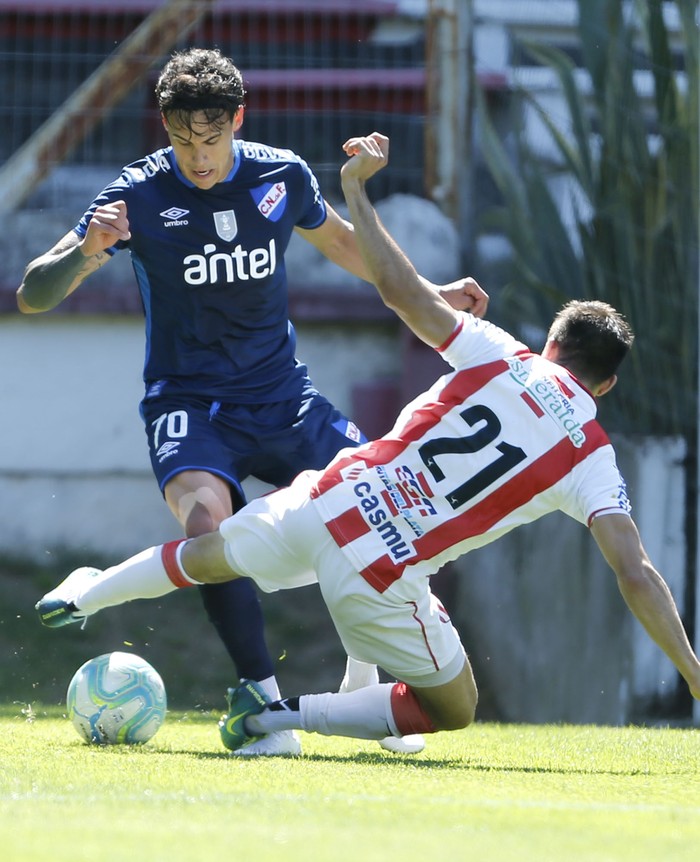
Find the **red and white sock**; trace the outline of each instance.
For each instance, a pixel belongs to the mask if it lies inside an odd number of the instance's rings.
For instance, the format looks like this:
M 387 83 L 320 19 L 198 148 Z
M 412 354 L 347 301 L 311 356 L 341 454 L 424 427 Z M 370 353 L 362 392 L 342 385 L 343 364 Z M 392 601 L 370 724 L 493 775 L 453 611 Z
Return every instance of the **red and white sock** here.
M 177 589 L 199 584 L 185 573 L 180 561 L 180 554 L 186 540 L 178 540 L 147 549 L 119 564 L 107 569 L 100 575 L 86 582 L 84 591 L 75 598 L 75 603 L 78 609 L 90 614 L 107 607 L 118 605 L 135 599 L 160 597 Z
M 288 729 L 302 729 L 309 732 L 366 739 L 380 740 L 388 736 L 401 736 L 406 734 L 434 732 L 436 728 L 419 704 L 411 689 L 401 683 L 387 683 L 367 686 L 352 692 L 315 694 L 286 699 L 270 705 L 262 713 L 246 718 L 246 728 L 252 733 L 267 733 Z

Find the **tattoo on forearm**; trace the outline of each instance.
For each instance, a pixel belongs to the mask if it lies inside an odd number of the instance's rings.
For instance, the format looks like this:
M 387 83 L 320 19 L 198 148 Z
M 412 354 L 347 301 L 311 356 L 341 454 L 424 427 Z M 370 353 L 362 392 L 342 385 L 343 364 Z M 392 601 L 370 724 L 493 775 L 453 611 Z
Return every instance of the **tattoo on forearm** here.
M 100 266 L 104 259 L 102 253 L 86 259 L 76 244 L 64 252 L 52 255 L 47 255 L 28 269 L 22 288 L 22 298 L 29 307 L 38 310 L 47 310 L 59 304 L 76 282 L 80 281 Z

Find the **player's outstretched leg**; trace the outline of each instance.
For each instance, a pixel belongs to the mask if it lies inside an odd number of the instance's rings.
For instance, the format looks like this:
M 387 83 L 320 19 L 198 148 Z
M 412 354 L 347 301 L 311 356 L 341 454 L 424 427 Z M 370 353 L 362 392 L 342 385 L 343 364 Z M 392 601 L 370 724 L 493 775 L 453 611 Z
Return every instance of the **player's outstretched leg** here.
M 370 664 L 348 657 L 345 674 L 339 689 L 340 694 L 350 692 L 371 685 L 376 685 L 379 681 L 378 671 L 376 665 Z M 422 752 L 425 747 L 425 738 L 420 734 L 409 734 L 401 737 L 391 736 L 378 740 L 378 744 L 385 750 L 397 753 L 408 754 Z

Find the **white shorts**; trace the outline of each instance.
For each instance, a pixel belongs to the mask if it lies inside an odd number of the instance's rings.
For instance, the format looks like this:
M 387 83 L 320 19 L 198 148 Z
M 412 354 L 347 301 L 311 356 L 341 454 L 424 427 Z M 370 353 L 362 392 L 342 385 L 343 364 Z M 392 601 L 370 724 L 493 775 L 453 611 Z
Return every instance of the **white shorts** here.
M 309 499 L 309 490 L 317 474 L 305 472 L 291 486 L 255 500 L 221 524 L 219 530 L 226 543 L 225 550 L 228 562 L 235 571 L 254 580 L 263 591 L 270 592 L 318 583 L 324 599 L 347 654 L 359 660 L 376 664 L 397 679 L 416 687 L 432 687 L 446 683 L 459 676 L 465 661 L 463 646 L 445 610 L 430 590 L 429 579 L 424 576 L 412 579 L 408 573 L 401 578 L 401 596 L 389 589 L 381 594 L 365 581 L 337 546 Z

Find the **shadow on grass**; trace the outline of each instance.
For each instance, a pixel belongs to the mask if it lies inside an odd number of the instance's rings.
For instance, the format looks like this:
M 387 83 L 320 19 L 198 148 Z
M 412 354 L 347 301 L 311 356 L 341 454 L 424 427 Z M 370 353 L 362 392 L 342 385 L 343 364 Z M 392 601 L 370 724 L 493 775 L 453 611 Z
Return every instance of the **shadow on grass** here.
M 162 750 L 158 753 L 192 756 L 197 759 L 218 761 L 223 760 L 239 763 L 254 763 L 258 764 L 262 761 L 296 761 L 300 763 L 361 764 L 372 766 L 387 766 L 406 768 L 434 769 L 452 765 L 465 765 L 457 758 L 428 758 L 414 759 L 413 755 L 402 755 L 359 752 L 340 755 L 309 754 L 305 755 L 280 755 L 270 758 L 248 757 L 242 756 L 238 757 L 227 752 L 217 752 L 199 751 L 183 748 Z
M 273 761 L 296 761 L 300 763 L 339 764 L 349 764 L 417 770 L 449 769 L 475 773 L 577 775 L 585 776 L 602 775 L 622 777 L 665 775 L 663 776 L 695 774 L 695 769 L 677 770 L 617 769 L 514 765 L 495 765 L 473 762 L 459 756 L 427 757 L 420 755 L 405 755 L 386 753 L 355 752 L 342 755 L 332 754 L 279 755 L 269 759 Z M 260 764 L 261 758 L 236 757 L 226 752 L 205 751 L 170 747 L 153 752 L 160 754 L 184 755 L 195 759 L 209 761 L 234 760 L 238 763 L 251 763 Z

